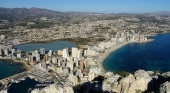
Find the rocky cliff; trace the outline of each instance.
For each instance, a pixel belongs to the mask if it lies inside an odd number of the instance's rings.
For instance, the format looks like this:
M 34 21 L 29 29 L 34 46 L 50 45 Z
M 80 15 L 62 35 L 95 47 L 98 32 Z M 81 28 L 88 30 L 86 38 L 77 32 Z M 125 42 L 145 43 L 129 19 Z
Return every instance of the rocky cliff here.
M 53 84 L 40 90 L 39 89 L 35 89 L 30 92 L 32 93 L 74 93 L 73 89 L 71 88 L 73 87 L 61 87 L 55 84 Z
M 138 70 L 133 74 L 129 74 L 129 75 L 124 77 L 117 74 L 115 74 L 111 72 L 107 72 L 105 76 L 104 77 L 103 81 L 94 81 L 82 84 L 81 88 L 80 89 L 79 93 L 170 93 L 170 82 L 167 81 L 170 81 L 170 72 L 162 73 L 157 73 L 152 71 Z
M 118 93 L 136 93 L 138 90 L 139 92 L 147 90 L 148 84 L 152 79 L 146 71 L 142 70 L 137 70 L 139 71 L 136 71 L 134 75 L 130 74 L 126 77 L 122 77 L 118 75 L 109 76 L 103 83 L 103 85 L 102 89 L 105 91 L 110 91 Z

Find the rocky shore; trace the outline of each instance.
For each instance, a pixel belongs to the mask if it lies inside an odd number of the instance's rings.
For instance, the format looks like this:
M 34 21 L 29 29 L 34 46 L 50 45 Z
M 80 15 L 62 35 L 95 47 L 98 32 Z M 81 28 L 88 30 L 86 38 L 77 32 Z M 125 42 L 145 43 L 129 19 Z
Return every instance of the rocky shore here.
M 137 70 L 134 74 L 130 74 L 124 77 L 117 74 L 115 74 L 111 72 L 107 72 L 105 76 L 100 76 L 95 78 L 94 81 L 90 82 L 87 82 L 81 85 L 80 90 L 78 93 L 170 93 L 170 81 L 169 83 L 170 77 L 170 72 L 162 73 L 152 72 L 154 71 Z M 104 78 L 101 78 L 102 77 Z

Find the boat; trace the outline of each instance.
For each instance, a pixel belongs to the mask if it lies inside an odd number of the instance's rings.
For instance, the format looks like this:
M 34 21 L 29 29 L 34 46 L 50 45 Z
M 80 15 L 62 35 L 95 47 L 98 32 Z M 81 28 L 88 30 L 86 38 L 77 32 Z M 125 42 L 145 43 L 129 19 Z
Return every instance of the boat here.
M 18 83 L 21 81 L 16 80 L 13 82 Z
M 24 81 L 26 78 L 24 77 L 20 79 L 20 80 Z
M 14 82 L 13 78 L 12 80 L 11 78 L 11 82 Z

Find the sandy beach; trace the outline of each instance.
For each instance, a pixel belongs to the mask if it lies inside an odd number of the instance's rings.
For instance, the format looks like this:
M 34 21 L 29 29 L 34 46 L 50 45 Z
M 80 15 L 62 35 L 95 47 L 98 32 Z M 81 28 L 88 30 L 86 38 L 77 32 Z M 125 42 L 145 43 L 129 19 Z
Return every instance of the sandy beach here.
M 24 67 L 27 71 L 31 71 L 33 67 L 32 66 L 27 64 L 26 61 L 22 60 L 14 60 L 12 61 L 17 62 L 23 64 L 23 69 Z
M 125 45 L 131 42 L 125 42 L 123 43 L 122 43 L 113 47 L 112 47 L 104 52 L 102 55 L 103 56 L 100 56 L 97 63 L 98 63 L 99 68 L 102 68 L 100 69 L 105 70 L 103 67 L 103 62 L 106 57 L 111 53 Z
M 96 63 L 98 63 L 98 67 L 105 71 L 105 69 L 103 67 L 103 62 L 105 58 L 109 55 L 111 54 L 109 53 L 111 53 L 125 45 L 131 43 L 144 43 L 153 41 L 154 40 L 150 39 L 146 41 L 132 41 L 124 42 L 118 45 L 114 46 L 107 50 L 104 50 L 106 51 L 102 54 L 103 55 L 98 58 L 98 62 Z
M 23 64 L 23 69 L 24 67 L 27 71 L 31 71 L 33 67 L 32 66 L 27 64 L 26 61 L 22 60 L 14 60 L 10 58 L 0 57 L 0 59 L 7 60 L 13 60 L 11 61 Z

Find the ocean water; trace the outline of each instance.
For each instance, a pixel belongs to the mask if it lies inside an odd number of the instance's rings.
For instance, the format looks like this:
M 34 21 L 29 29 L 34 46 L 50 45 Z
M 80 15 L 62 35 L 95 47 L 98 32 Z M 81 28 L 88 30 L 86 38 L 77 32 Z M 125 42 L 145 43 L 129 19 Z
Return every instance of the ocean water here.
M 152 36 L 148 38 L 150 38 L 156 39 L 154 41 L 145 43 L 131 43 L 124 46 L 120 48 L 113 52 L 107 57 L 106 58 L 103 63 L 103 67 L 108 71 L 125 71 L 133 73 L 134 72 L 137 70 L 142 69 L 149 71 L 159 71 L 163 72 L 170 71 L 170 33 L 166 33 L 164 34 L 160 34 L 156 36 Z
M 20 63 L 13 62 L 12 60 L 0 60 L 0 79 L 2 79 L 10 76 L 21 72 L 25 71 L 25 69 L 23 69 L 23 65 Z
M 32 91 L 30 90 L 36 89 L 40 89 L 46 87 L 44 86 L 35 86 L 38 84 L 44 84 L 48 85 L 53 84 L 53 82 L 43 83 L 42 83 L 38 81 L 33 80 L 35 79 L 26 78 L 26 80 L 22 81 L 21 81 L 18 83 L 12 83 L 10 87 L 8 89 L 8 93 L 29 93 Z
M 47 51 L 51 50 L 57 52 L 55 51 L 68 47 L 66 48 L 76 47 L 76 44 L 66 41 L 56 41 L 54 42 L 45 44 L 43 43 L 32 43 L 20 45 L 13 47 L 19 49 L 22 51 L 29 52 L 29 51 L 33 51 L 37 50 L 40 51 L 40 48 L 45 48 L 45 51 Z

